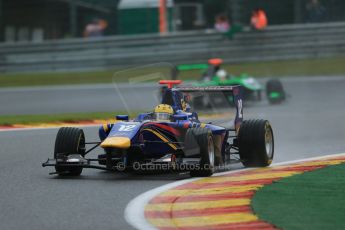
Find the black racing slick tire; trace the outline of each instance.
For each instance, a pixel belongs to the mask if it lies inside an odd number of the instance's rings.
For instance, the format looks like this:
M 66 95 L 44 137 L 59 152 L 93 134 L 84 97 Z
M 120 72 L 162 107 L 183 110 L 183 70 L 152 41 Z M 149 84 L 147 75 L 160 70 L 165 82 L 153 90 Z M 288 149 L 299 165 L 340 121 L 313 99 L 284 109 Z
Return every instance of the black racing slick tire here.
M 214 173 L 215 167 L 215 150 L 213 138 L 212 133 L 209 129 L 203 128 L 192 128 L 188 129 L 185 137 L 185 155 L 190 156 L 196 155 L 200 157 L 200 161 L 198 165 L 190 169 L 190 175 L 193 177 L 206 177 L 210 176 Z
M 240 128 L 238 136 L 238 143 L 240 159 L 244 166 L 249 167 L 265 167 L 270 165 L 273 159 L 274 153 L 274 139 L 273 132 L 272 128 L 270 124 L 267 120 L 248 120 L 243 122 Z
M 270 79 L 266 84 L 266 95 L 270 104 L 275 104 L 280 103 L 285 100 L 286 97 L 283 85 L 280 80 L 276 79 Z
M 84 157 L 85 155 L 85 137 L 84 133 L 82 129 L 68 127 L 64 127 L 59 129 L 56 137 L 54 153 L 54 159 L 65 157 L 72 154 L 78 154 Z M 74 176 L 79 176 L 82 172 L 83 168 L 75 166 L 59 166 L 58 163 L 55 167 L 56 171 L 59 175 Z

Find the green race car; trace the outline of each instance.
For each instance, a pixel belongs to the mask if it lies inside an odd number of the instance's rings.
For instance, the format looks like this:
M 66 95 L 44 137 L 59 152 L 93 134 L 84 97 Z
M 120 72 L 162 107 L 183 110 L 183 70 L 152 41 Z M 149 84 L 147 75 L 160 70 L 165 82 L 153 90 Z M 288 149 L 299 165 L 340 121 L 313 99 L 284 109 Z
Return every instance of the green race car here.
M 224 63 L 222 59 L 217 58 L 215 59 L 210 59 L 207 64 L 186 64 L 177 66 L 177 70 L 180 71 L 194 70 L 199 69 L 204 71 L 199 81 L 191 83 L 193 87 L 194 86 L 204 87 L 211 86 L 231 86 L 238 85 L 242 86 L 243 92 L 243 96 L 244 100 L 260 101 L 262 98 L 262 94 L 264 87 L 258 80 L 251 76 L 243 72 L 240 76 L 235 76 L 228 74 L 225 70 L 221 68 L 221 64 Z M 265 91 L 266 89 L 266 95 L 268 99 L 271 104 L 279 103 L 285 100 L 285 92 L 282 85 L 280 81 L 276 79 L 270 80 L 266 83 Z

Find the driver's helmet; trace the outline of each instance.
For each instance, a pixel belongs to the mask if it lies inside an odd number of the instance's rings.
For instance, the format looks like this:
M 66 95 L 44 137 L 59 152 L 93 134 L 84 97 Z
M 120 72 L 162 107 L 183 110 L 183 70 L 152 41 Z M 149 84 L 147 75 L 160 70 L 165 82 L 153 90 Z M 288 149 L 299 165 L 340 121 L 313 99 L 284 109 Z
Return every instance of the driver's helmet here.
M 165 104 L 161 104 L 157 106 L 156 106 L 154 110 L 153 117 L 156 120 L 170 120 L 172 115 L 173 115 L 173 108 L 169 105 Z
M 226 80 L 227 76 L 228 75 L 226 71 L 222 69 L 221 69 L 217 71 L 216 75 L 221 81 Z
M 223 64 L 223 60 L 220 58 L 212 58 L 214 59 L 209 59 L 208 61 L 209 65 L 216 66 L 221 66 Z

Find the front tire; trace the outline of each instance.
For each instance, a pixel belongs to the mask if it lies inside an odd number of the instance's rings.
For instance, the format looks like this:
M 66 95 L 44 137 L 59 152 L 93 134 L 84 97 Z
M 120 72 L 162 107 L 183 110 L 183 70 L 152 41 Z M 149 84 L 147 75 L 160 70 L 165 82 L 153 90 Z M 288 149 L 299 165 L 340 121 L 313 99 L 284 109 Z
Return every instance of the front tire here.
M 272 128 L 267 120 L 249 120 L 243 122 L 240 128 L 238 138 L 238 143 L 240 158 L 244 166 L 249 167 L 265 167 L 270 165 L 273 159 L 274 153 L 274 138 Z
M 201 128 L 192 128 L 187 131 L 185 139 L 185 155 L 191 156 L 196 154 L 200 156 L 200 160 L 199 164 L 195 168 L 190 170 L 190 175 L 193 177 L 206 177 L 210 176 L 214 173 L 215 167 L 215 148 L 212 133 L 209 129 Z
M 54 153 L 54 160 L 61 156 L 66 157 L 72 154 L 78 154 L 84 157 L 85 155 L 85 137 L 84 133 L 82 129 L 68 127 L 64 127 L 59 129 L 56 137 Z M 55 167 L 56 172 L 60 175 L 73 176 L 79 176 L 82 172 L 83 168 L 74 166 L 59 166 L 58 163 Z

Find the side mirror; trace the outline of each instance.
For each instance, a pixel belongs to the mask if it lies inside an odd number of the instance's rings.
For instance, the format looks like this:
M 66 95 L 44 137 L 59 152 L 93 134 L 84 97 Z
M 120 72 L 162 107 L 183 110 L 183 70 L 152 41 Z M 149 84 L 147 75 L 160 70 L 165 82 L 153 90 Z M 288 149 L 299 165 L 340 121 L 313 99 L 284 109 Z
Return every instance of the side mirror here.
M 124 121 L 128 121 L 129 120 L 129 116 L 127 115 L 116 115 L 116 120 Z

